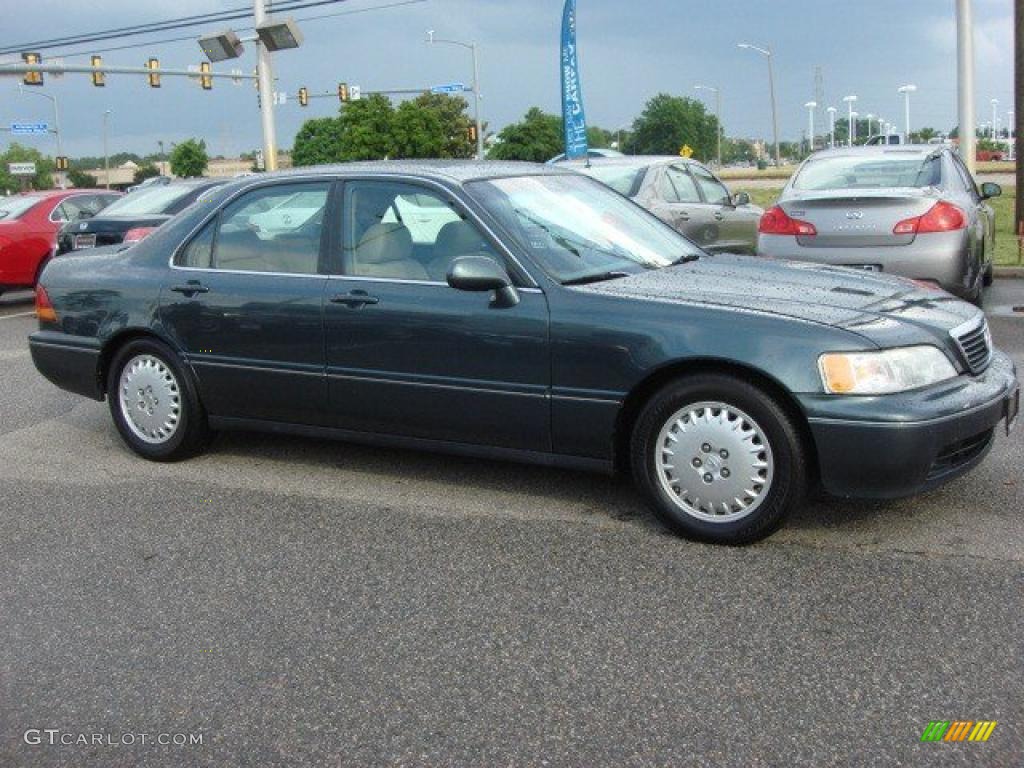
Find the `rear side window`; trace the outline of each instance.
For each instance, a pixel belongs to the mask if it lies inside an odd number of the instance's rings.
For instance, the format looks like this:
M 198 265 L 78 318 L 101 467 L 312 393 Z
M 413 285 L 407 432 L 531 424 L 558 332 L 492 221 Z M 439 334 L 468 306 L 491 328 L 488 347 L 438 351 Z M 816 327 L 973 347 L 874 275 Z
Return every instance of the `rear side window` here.
M 699 203 L 701 200 L 694 180 L 686 170 L 672 165 L 664 171 L 660 185 L 661 196 L 667 203 Z
M 295 274 L 318 274 L 324 218 L 330 186 L 326 183 L 277 185 L 254 190 L 242 196 L 228 206 L 199 232 L 178 254 L 176 265 L 186 267 L 251 272 Z

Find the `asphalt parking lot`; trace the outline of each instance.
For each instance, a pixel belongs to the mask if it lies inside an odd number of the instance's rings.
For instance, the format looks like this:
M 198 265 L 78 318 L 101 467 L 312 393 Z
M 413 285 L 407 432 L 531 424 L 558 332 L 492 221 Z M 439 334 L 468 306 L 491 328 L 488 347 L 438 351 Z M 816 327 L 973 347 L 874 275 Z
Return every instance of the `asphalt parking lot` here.
M 274 436 L 221 434 L 210 453 L 186 463 L 160 466 L 137 459 L 119 442 L 104 405 L 59 392 L 34 371 L 24 338 L 36 325 L 26 297 L 0 297 L 0 766 L 297 765 L 743 765 L 1022 765 L 1024 749 L 1024 427 L 998 439 L 994 452 L 974 473 L 924 497 L 890 503 L 815 501 L 769 541 L 742 550 L 696 545 L 669 536 L 648 516 L 629 487 L 601 476 Z M 996 343 L 1024 364 L 1024 281 L 999 281 L 987 300 Z M 59 729 L 62 734 L 202 734 L 202 745 L 27 745 L 27 729 Z M 920 743 L 930 720 L 997 720 L 988 743 Z

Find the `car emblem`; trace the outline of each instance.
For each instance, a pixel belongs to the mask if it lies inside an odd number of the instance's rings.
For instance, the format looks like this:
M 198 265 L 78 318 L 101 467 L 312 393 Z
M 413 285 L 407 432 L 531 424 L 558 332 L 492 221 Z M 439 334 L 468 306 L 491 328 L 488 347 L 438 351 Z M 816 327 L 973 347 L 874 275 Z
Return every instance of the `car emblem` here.
M 83 230 L 87 229 L 87 225 L 88 226 L 86 222 L 83 222 L 79 224 L 79 230 Z
M 848 211 L 846 214 L 846 218 L 850 220 L 858 220 L 862 219 L 864 215 L 862 211 Z

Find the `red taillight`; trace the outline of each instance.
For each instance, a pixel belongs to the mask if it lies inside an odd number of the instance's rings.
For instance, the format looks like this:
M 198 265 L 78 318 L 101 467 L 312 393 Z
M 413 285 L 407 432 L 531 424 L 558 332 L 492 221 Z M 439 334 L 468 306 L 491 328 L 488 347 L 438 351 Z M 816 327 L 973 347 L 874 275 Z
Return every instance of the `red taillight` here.
M 125 235 L 123 243 L 127 244 L 133 244 L 143 239 L 156 229 L 155 227 L 141 227 L 128 230 Z
M 762 234 L 804 236 L 813 236 L 818 235 L 815 226 L 809 222 L 792 218 L 779 206 L 775 206 L 765 211 L 760 220 L 758 232 Z
M 37 285 L 35 289 L 35 310 L 37 318 L 42 322 L 57 322 L 57 316 L 48 296 L 46 291 L 41 285 Z
M 916 234 L 954 231 L 966 228 L 966 217 L 960 208 L 950 203 L 943 201 L 939 201 L 922 216 L 903 220 L 897 223 L 892 232 L 898 235 Z

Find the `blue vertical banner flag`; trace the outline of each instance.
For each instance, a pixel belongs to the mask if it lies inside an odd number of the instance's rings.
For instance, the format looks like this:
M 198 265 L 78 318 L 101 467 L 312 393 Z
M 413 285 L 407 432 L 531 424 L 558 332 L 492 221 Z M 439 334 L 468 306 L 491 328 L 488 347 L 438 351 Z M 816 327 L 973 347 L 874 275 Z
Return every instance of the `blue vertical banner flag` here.
M 563 12 L 561 42 L 561 72 L 563 125 L 566 158 L 586 157 L 588 152 L 588 144 L 579 68 L 576 35 L 576 0 L 566 0 Z

